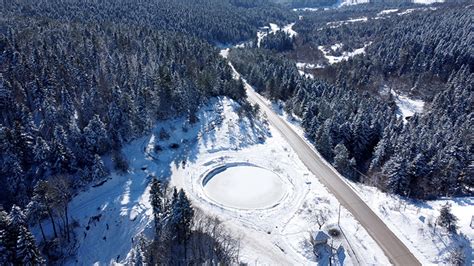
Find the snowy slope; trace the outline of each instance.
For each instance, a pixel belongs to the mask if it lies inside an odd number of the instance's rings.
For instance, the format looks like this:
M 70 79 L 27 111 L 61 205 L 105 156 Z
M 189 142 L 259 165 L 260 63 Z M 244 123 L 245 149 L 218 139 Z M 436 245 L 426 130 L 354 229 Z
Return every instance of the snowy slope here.
M 240 105 L 226 98 L 217 98 L 201 108 L 197 115 L 199 122 L 191 126 L 183 119 L 175 119 L 160 122 L 148 136 L 136 140 L 122 148 L 130 164 L 130 171 L 123 175 L 112 174 L 109 180 L 100 186 L 81 193 L 73 199 L 70 205 L 70 216 L 78 223 L 74 230 L 77 241 L 75 255 L 63 264 L 70 265 L 107 265 L 115 263 L 127 263 L 127 257 L 139 234 L 150 236 L 153 223 L 149 201 L 149 183 L 151 175 L 169 179 L 171 184 L 185 189 L 194 206 L 208 214 L 217 216 L 234 235 L 241 239 L 241 257 L 244 262 L 271 265 L 303 265 L 313 263 L 315 259 L 308 245 L 309 234 L 317 229 L 313 213 L 322 211 L 328 219 L 324 226 L 325 230 L 336 227 L 339 208 L 339 203 L 306 168 L 279 133 L 267 125 L 264 119 L 251 120 L 237 115 Z M 230 163 L 250 163 L 269 170 L 278 175 L 283 183 L 284 195 L 276 204 L 262 208 L 244 210 L 224 206 L 209 198 L 203 186 L 203 179 L 210 170 Z M 341 208 L 341 227 L 346 236 L 334 240 L 335 244 L 343 246 L 347 252 L 345 261 L 346 265 L 369 264 L 388 264 L 386 257 L 364 229 L 357 223 L 349 212 Z M 171 137 L 167 139 L 159 139 L 161 129 L 166 130 Z

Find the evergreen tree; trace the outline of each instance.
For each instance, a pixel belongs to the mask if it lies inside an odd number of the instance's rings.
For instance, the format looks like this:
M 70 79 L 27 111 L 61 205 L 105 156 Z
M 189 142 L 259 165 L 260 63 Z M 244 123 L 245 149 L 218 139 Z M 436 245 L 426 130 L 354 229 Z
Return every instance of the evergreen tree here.
M 164 223 L 163 219 L 165 218 L 166 214 L 166 209 L 165 202 L 166 202 L 164 190 L 162 187 L 161 182 L 159 181 L 155 178 L 154 177 L 151 184 L 150 193 L 150 197 L 151 205 L 153 209 L 154 218 L 155 222 L 155 226 L 156 236 L 159 236 Z
M 39 204 L 38 208 L 42 209 L 43 207 L 46 212 L 50 220 L 52 225 L 55 238 L 59 237 L 58 236 L 56 222 L 54 218 L 54 210 L 57 206 L 56 192 L 54 194 L 54 190 L 51 185 L 48 181 L 40 180 L 35 186 L 33 192 L 33 200 Z
M 19 206 L 13 205 L 11 210 L 8 216 L 8 221 L 5 239 L 5 245 L 8 252 L 8 261 L 13 262 L 17 262 L 20 257 L 16 254 L 16 245 L 20 231 L 20 228 L 26 226 L 26 218 L 23 212 Z
M 388 190 L 392 193 L 394 193 L 406 196 L 409 192 L 410 187 L 409 186 L 410 182 L 406 170 L 405 160 L 401 156 L 397 156 L 393 159 L 392 159 L 384 166 L 383 171 L 387 178 L 387 182 L 386 186 Z
M 354 162 L 349 159 L 349 153 L 347 149 L 344 144 L 340 143 L 334 148 L 334 155 L 335 153 L 334 162 L 334 167 L 344 176 L 351 179 L 355 177 L 354 172 L 353 166 L 352 163 Z
M 333 151 L 332 140 L 329 129 L 331 121 L 327 120 L 326 121 L 323 126 L 319 128 L 315 141 L 316 147 L 318 151 L 324 158 L 330 162 L 332 162 L 333 158 Z
M 28 218 L 28 220 L 33 222 L 34 223 L 38 224 L 39 227 L 42 235 L 43 241 L 46 242 L 46 238 L 42 223 L 42 219 L 47 215 L 46 207 L 40 202 L 38 197 L 34 196 L 29 203 L 26 208 L 26 215 Z
M 106 176 L 107 176 L 108 173 L 106 169 L 102 160 L 98 154 L 95 154 L 93 163 L 91 171 L 91 180 L 94 181 L 99 181 Z
M 2 229 L 0 229 L 0 265 L 8 265 L 8 251 L 5 244 L 6 236 L 6 234 L 4 230 Z
M 445 228 L 449 231 L 455 233 L 457 228 L 457 224 L 458 218 L 452 214 L 451 210 L 451 206 L 448 202 L 441 208 L 440 213 L 437 222 L 439 225 Z
M 89 122 L 89 124 L 83 130 L 84 134 L 85 144 L 87 148 L 90 152 L 95 153 L 101 154 L 109 148 L 109 143 L 106 129 L 104 124 L 98 115 L 95 115 Z
M 17 260 L 23 265 L 30 265 L 32 266 L 36 265 L 40 265 L 44 263 L 44 261 L 36 245 L 35 240 L 33 236 L 27 228 L 26 226 L 20 226 L 19 229 L 17 243 L 16 248 Z
M 182 188 L 180 189 L 172 205 L 172 209 L 171 218 L 172 229 L 175 234 L 175 238 L 178 242 L 182 243 L 186 243 L 186 242 L 191 234 L 192 224 L 193 219 L 194 215 L 194 211 L 189 200 L 186 195 Z
M 50 154 L 51 153 L 50 149 L 48 145 L 44 139 L 40 137 L 37 137 L 35 146 L 33 148 L 34 160 L 38 165 L 38 170 L 37 174 L 38 176 L 42 176 L 43 172 L 47 170 L 49 168 L 49 164 Z

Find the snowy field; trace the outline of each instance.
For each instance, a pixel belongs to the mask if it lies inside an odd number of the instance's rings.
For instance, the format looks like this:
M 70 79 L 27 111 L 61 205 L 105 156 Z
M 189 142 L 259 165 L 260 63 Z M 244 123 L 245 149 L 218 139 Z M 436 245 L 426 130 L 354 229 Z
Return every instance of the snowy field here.
M 275 265 L 304 265 L 314 263 L 315 258 L 310 249 L 308 240 L 310 233 L 318 229 L 315 213 L 322 213 L 326 219 L 324 229 L 336 228 L 339 203 L 315 178 L 305 167 L 283 138 L 272 128 L 267 126 L 261 121 L 257 123 L 262 131 L 252 131 L 250 121 L 240 120 L 235 113 L 236 103 L 223 99 L 222 126 L 215 128 L 216 141 L 211 147 L 199 144 L 199 155 L 196 160 L 187 164 L 185 168 L 179 167 L 173 169 L 172 184 L 185 188 L 193 202 L 194 206 L 209 214 L 219 217 L 235 235 L 241 238 L 241 256 L 243 261 L 252 264 Z M 223 165 L 232 165 L 250 163 L 275 173 L 284 184 L 285 195 L 272 206 L 261 209 L 250 209 L 244 210 L 218 204 L 209 199 L 202 181 L 209 171 Z M 341 228 L 346 236 L 334 241 L 344 246 L 347 251 L 346 265 L 354 265 L 361 261 L 371 264 L 387 264 L 388 262 L 382 251 L 347 211 L 341 208 Z M 252 139 L 263 139 L 265 141 L 249 144 L 246 137 L 241 137 L 242 133 L 249 134 L 256 134 Z M 233 138 L 240 141 L 232 141 L 238 146 L 229 146 L 228 138 Z

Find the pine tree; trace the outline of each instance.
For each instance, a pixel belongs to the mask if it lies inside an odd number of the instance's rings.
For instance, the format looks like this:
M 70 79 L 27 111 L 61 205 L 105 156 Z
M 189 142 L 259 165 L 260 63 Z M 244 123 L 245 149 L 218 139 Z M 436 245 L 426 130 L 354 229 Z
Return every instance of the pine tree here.
M 46 142 L 43 138 L 39 137 L 37 137 L 35 146 L 33 148 L 34 159 L 36 163 L 40 164 L 44 162 L 44 160 L 48 159 L 50 153 L 50 149 Z
M 30 202 L 27 206 L 26 209 L 26 213 L 29 221 L 31 221 L 34 223 L 38 224 L 42 235 L 43 241 L 46 242 L 46 238 L 42 224 L 41 220 L 47 215 L 46 207 L 39 201 L 38 197 L 33 196 L 33 197 Z
M 0 265 L 8 265 L 8 252 L 5 241 L 6 241 L 6 234 L 5 230 L 1 229 L 0 230 Z
M 393 158 L 387 162 L 383 169 L 383 173 L 387 176 L 387 181 L 386 186 L 388 190 L 392 193 L 394 193 L 406 196 L 409 192 L 410 187 L 409 186 L 410 183 L 408 174 L 407 173 L 407 168 L 404 159 L 398 155 Z
M 17 241 L 16 250 L 17 261 L 24 265 L 40 265 L 44 263 L 44 261 L 36 245 L 35 240 L 33 236 L 26 226 L 20 226 L 19 228 Z
M 16 262 L 18 258 L 16 251 L 16 245 L 20 231 L 19 231 L 21 227 L 26 227 L 26 218 L 23 212 L 19 206 L 13 205 L 11 210 L 8 216 L 7 221 L 8 222 L 6 231 L 5 240 L 5 245 L 8 252 L 8 261 L 12 262 Z
M 349 153 L 347 149 L 344 144 L 340 143 L 334 148 L 334 155 L 335 153 L 334 160 L 334 165 L 337 170 L 343 175 L 344 175 L 348 172 L 349 168 Z
M 162 219 L 163 219 L 165 214 L 164 205 L 165 200 L 164 197 L 163 190 L 161 187 L 161 183 L 155 178 L 154 177 L 151 184 L 150 193 L 150 197 L 151 205 L 153 209 L 154 218 L 155 222 L 155 226 L 156 236 L 159 236 L 163 223 Z
M 57 206 L 56 194 L 48 181 L 40 180 L 35 186 L 33 191 L 33 195 L 32 199 L 37 202 L 43 208 L 44 208 L 51 222 L 53 229 L 54 235 L 56 238 L 58 237 L 56 224 L 53 211 Z
M 172 206 L 171 221 L 173 226 L 172 228 L 175 234 L 176 238 L 179 243 L 186 243 L 186 242 L 191 234 L 192 223 L 194 215 L 194 211 L 189 200 L 186 195 L 182 188 L 180 189 L 174 202 Z
M 439 225 L 445 228 L 449 231 L 455 233 L 457 228 L 457 224 L 458 218 L 452 214 L 451 210 L 451 206 L 448 202 L 441 208 L 440 213 L 437 222 Z
M 94 160 L 91 171 L 91 180 L 94 181 L 99 181 L 106 176 L 107 176 L 108 173 L 106 169 L 102 160 L 98 154 L 95 154 L 94 159 Z
M 329 129 L 331 123 L 328 118 L 324 124 L 324 126 L 319 128 L 316 137 L 315 141 L 316 147 L 318 151 L 327 161 L 332 162 L 333 160 L 333 151 L 332 140 Z
M 8 213 L 3 210 L 0 210 L 0 230 L 5 230 L 7 229 L 8 221 Z
M 49 166 L 50 153 L 51 153 L 50 149 L 48 145 L 44 139 L 40 137 L 36 137 L 36 143 L 33 149 L 34 160 L 38 166 L 38 174 L 41 176 L 43 172 L 47 170 Z
M 95 115 L 89 122 L 89 124 L 83 130 L 84 134 L 85 144 L 87 148 L 90 152 L 95 153 L 101 154 L 108 149 L 110 143 L 109 143 L 106 129 L 104 124 L 98 115 Z

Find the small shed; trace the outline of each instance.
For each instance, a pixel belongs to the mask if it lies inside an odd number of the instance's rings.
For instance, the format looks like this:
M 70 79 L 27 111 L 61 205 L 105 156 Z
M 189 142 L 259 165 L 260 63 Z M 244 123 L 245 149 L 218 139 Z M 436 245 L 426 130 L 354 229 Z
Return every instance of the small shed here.
M 315 245 L 326 244 L 327 244 L 327 242 L 330 238 L 325 232 L 321 231 L 317 231 L 314 235 L 313 237 L 314 243 Z

